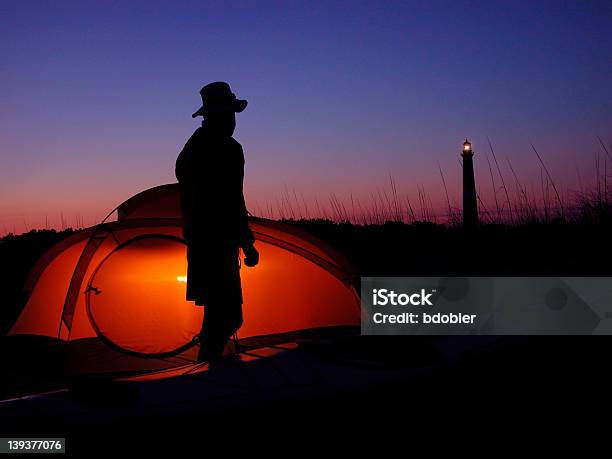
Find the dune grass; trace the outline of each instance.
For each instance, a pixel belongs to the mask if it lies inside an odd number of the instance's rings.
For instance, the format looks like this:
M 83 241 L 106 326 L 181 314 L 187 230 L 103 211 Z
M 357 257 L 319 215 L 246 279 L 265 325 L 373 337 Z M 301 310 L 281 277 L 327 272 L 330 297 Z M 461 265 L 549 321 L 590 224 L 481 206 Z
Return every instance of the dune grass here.
M 601 150 L 595 155 L 593 175 L 586 186 L 578 169 L 577 174 L 579 185 L 578 189 L 563 188 L 552 174 L 543 156 L 533 143 L 529 144 L 534 155 L 534 167 L 539 168 L 539 183 L 526 183 L 516 171 L 510 158 L 506 157 L 504 165 L 500 162 L 490 139 L 487 140 L 489 149 L 479 165 L 481 173 L 477 178 L 477 200 L 480 223 L 487 224 L 520 225 L 555 222 L 578 223 L 601 223 L 609 221 L 612 198 L 608 183 L 612 160 L 609 148 L 599 139 Z M 448 175 L 438 163 L 438 170 L 444 201 L 443 206 L 433 207 L 431 196 L 421 184 L 415 184 L 413 193 L 401 193 L 396 181 L 391 174 L 387 185 L 370 193 L 367 200 L 358 199 L 351 193 L 343 198 L 333 192 L 323 204 L 315 197 L 313 206 L 309 207 L 303 193 L 299 193 L 286 187 L 280 197 L 273 203 L 267 202 L 262 206 L 257 203 L 251 210 L 255 216 L 290 221 L 311 220 L 324 220 L 336 223 L 351 223 L 357 225 L 380 225 L 390 222 L 406 223 L 425 222 L 456 226 L 460 225 L 462 212 L 458 199 L 450 196 L 446 179 Z

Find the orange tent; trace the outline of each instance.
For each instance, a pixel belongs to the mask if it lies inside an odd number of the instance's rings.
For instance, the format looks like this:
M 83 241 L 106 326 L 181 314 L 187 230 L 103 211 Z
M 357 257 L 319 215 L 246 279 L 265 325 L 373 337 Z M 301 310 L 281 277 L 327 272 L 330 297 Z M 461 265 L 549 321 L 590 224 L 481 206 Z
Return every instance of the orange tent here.
M 186 249 L 182 236 L 177 183 L 153 188 L 139 193 L 116 208 L 117 219 L 78 232 L 52 247 L 37 263 L 30 274 L 25 287 L 29 297 L 23 311 L 11 331 L 10 335 L 29 334 L 48 336 L 67 341 L 96 337 L 117 350 L 139 356 L 160 356 L 176 354 L 192 345 L 201 325 L 203 309 L 185 300 L 186 274 Z M 359 324 L 360 312 L 359 300 L 351 283 L 353 271 L 344 258 L 329 246 L 296 228 L 260 218 L 250 218 L 250 225 L 256 238 L 256 246 L 261 254 L 261 264 L 254 268 L 242 269 L 244 300 L 244 324 L 239 333 L 240 338 L 274 334 L 323 327 Z

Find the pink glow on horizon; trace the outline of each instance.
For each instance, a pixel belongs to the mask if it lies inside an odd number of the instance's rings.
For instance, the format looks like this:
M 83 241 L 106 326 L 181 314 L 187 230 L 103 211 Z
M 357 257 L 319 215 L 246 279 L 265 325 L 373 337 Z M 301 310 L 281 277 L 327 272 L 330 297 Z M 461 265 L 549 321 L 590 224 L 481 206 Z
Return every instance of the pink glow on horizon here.
M 401 174 L 398 167 L 373 166 L 356 172 L 354 167 L 340 168 L 330 171 L 316 170 L 311 164 L 310 176 L 300 174 L 305 171 L 288 168 L 284 175 L 277 170 L 267 172 L 258 162 L 257 156 L 247 157 L 247 175 L 245 181 L 245 191 L 248 207 L 253 214 L 270 218 L 328 218 L 336 220 L 344 215 L 360 223 L 378 211 L 384 214 L 390 202 L 393 207 L 392 179 L 403 212 L 407 213 L 408 199 L 418 219 L 423 211 L 419 198 L 419 188 L 425 194 L 428 214 L 440 221 L 445 221 L 448 205 L 437 164 L 429 158 L 418 169 L 406 161 L 405 174 Z M 0 235 L 17 234 L 33 229 L 77 227 L 85 227 L 97 224 L 116 206 L 137 192 L 159 184 L 174 182 L 171 172 L 173 159 L 168 157 L 169 171 L 147 181 L 139 176 L 140 185 L 123 175 L 120 180 L 109 179 L 107 175 L 97 175 L 94 170 L 89 176 L 81 175 L 65 179 L 55 174 L 40 173 L 36 180 L 20 182 L 19 194 L 13 189 L 9 195 L 3 189 L 3 201 L 0 205 Z M 594 158 L 590 163 L 583 161 L 580 167 L 580 181 L 575 163 L 551 161 L 548 167 L 568 203 L 581 188 L 588 188 L 596 182 Z M 460 209 L 461 183 L 459 155 L 457 150 L 440 162 L 449 195 L 451 207 L 456 210 Z M 475 145 L 475 163 L 477 187 L 482 202 L 488 210 L 495 209 L 492 187 L 486 158 L 488 153 Z M 513 164 L 523 187 L 541 203 L 540 167 L 535 157 L 530 165 L 525 166 L 525 162 Z M 497 153 L 507 186 L 514 201 L 519 193 L 505 157 Z M 498 174 L 490 155 L 496 184 L 498 201 L 504 201 Z M 573 154 L 557 155 L 572 158 Z

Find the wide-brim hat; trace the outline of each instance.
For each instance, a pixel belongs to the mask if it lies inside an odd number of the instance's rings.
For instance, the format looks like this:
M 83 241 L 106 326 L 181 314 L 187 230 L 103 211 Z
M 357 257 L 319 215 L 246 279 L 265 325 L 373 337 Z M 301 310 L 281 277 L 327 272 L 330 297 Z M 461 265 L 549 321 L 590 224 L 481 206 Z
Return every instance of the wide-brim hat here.
M 209 113 L 228 112 L 238 113 L 243 111 L 248 104 L 247 100 L 237 99 L 235 95 L 231 90 L 229 84 L 225 82 L 214 82 L 204 86 L 200 91 L 202 102 L 202 106 L 191 116 L 194 118 L 198 116 L 204 116 Z

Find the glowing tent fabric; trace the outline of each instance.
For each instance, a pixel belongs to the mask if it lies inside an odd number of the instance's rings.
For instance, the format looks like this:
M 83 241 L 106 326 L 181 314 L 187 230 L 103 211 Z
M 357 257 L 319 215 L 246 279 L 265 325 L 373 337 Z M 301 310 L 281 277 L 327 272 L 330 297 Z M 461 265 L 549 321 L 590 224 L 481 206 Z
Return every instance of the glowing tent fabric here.
M 177 184 L 159 186 L 142 192 L 117 207 L 117 220 L 80 231 L 51 248 L 34 267 L 25 286 L 29 298 L 22 313 L 10 333 L 44 335 L 66 340 L 97 337 L 118 350 L 145 356 L 173 354 L 191 345 L 201 326 L 203 310 L 185 300 L 186 248 L 182 239 Z M 249 223 L 257 240 L 256 245 L 261 254 L 261 264 L 252 269 L 242 269 L 245 323 L 239 333 L 240 338 L 281 333 L 312 328 L 358 324 L 360 315 L 359 301 L 350 283 L 353 273 L 347 262 L 332 248 L 293 227 L 262 219 L 252 218 Z

